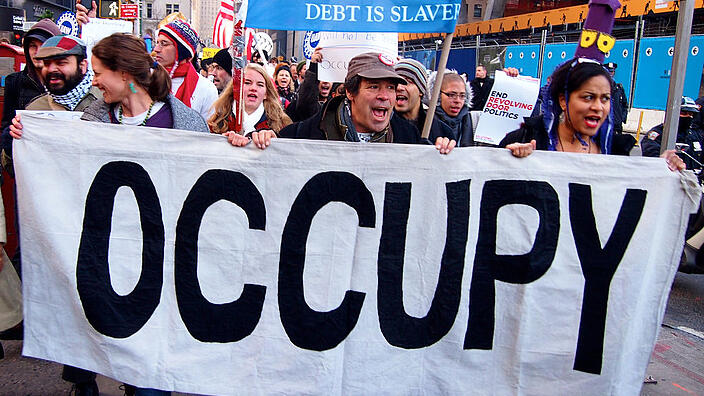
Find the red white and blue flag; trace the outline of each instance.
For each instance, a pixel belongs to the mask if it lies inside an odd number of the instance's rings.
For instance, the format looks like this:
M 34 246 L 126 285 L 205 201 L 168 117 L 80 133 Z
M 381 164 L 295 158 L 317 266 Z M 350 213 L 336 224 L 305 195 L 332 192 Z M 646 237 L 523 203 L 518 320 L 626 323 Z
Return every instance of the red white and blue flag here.
M 214 25 L 213 38 L 214 45 L 221 48 L 227 48 L 231 45 L 234 27 L 234 0 L 221 0 L 221 3 L 219 11 L 216 17 Z

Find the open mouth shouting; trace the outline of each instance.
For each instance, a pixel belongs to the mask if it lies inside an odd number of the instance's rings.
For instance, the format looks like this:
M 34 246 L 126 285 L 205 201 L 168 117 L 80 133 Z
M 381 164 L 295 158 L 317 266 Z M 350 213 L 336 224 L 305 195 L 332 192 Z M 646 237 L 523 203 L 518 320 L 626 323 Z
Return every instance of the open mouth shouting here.
M 397 105 L 400 106 L 406 106 L 408 103 L 408 98 L 405 93 L 397 93 L 396 100 Z
M 599 126 L 600 122 L 602 119 L 601 117 L 594 115 L 590 115 L 585 117 L 584 121 L 587 128 L 592 129 L 597 129 Z
M 387 120 L 388 120 L 388 116 L 390 112 L 390 108 L 386 107 L 373 107 L 372 110 L 372 114 L 374 119 L 379 122 L 383 122 Z

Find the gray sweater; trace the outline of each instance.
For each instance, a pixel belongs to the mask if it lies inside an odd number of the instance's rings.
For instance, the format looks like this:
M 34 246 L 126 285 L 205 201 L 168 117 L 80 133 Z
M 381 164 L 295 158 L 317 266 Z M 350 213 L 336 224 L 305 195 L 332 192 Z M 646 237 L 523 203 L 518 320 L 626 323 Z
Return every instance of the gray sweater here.
M 173 120 L 173 129 L 177 129 L 208 133 L 209 129 L 208 125 L 199 113 L 185 105 L 171 94 L 164 101 L 171 109 Z M 85 109 L 81 119 L 88 121 L 111 123 L 109 112 L 112 105 L 98 99 Z

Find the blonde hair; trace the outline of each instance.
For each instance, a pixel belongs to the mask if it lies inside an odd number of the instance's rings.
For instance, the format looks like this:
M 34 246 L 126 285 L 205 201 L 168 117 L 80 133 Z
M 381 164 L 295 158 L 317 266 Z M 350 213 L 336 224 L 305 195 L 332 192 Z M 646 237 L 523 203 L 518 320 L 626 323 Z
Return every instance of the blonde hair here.
M 271 78 L 263 67 L 255 63 L 248 63 L 243 72 L 250 70 L 257 72 L 264 78 L 266 87 L 266 96 L 263 102 L 265 112 L 268 122 L 269 127 L 277 133 L 286 126 L 292 123 L 291 119 L 286 115 L 280 102 L 278 93 Z M 212 133 L 216 133 L 221 134 L 228 131 L 228 119 L 233 112 L 232 109 L 234 97 L 233 88 L 233 81 L 231 80 L 213 105 L 215 112 L 208 120 L 208 125 Z

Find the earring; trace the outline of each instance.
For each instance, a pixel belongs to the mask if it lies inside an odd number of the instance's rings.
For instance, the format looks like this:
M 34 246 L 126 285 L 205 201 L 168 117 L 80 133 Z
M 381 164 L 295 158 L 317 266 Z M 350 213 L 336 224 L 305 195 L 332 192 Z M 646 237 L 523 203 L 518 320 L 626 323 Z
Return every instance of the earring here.
M 129 84 L 129 88 L 131 92 L 136 94 L 137 92 L 137 91 L 135 87 L 133 82 L 130 82 Z

